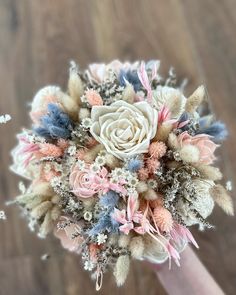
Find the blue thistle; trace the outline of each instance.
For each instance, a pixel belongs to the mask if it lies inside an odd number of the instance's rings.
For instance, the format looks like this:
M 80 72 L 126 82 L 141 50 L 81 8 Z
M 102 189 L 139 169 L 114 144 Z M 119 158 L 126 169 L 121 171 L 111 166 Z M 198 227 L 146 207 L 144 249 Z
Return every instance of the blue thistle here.
M 34 130 L 36 134 L 47 139 L 55 139 L 60 138 L 67 139 L 70 137 L 73 123 L 72 122 L 68 115 L 64 112 L 55 104 L 52 103 L 48 105 L 48 114 L 42 117 L 41 120 L 41 125 L 43 125 L 34 129 Z

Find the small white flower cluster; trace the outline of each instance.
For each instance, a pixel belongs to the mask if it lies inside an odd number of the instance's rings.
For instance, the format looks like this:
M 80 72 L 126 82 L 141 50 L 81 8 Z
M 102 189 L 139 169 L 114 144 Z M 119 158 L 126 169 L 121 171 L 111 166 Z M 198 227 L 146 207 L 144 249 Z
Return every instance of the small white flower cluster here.
M 107 235 L 103 234 L 98 234 L 97 237 L 97 241 L 98 245 L 104 244 L 105 243 L 107 239 Z
M 0 212 L 0 219 L 5 220 L 6 220 L 6 215 L 4 211 L 2 209 Z
M 11 116 L 8 114 L 4 114 L 6 115 L 1 115 L 0 118 L 0 124 L 5 124 L 9 121 L 11 120 Z
M 93 262 L 91 261 L 85 261 L 84 265 L 84 269 L 88 271 L 92 271 L 93 270 L 95 266 Z
M 75 145 L 71 145 L 67 150 L 67 151 L 70 156 L 74 156 L 76 153 L 77 149 Z
M 91 118 L 84 118 L 81 122 L 81 126 L 85 129 L 89 129 L 92 125 L 92 121 Z

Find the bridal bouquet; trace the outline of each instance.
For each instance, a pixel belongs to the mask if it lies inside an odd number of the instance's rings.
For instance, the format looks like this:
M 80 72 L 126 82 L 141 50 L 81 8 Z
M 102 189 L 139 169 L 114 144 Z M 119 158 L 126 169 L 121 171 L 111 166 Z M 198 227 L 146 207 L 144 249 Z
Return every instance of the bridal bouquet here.
M 215 120 L 211 114 L 203 115 L 202 105 L 206 97 L 204 87 L 200 86 L 188 97 L 183 94 L 183 84 L 179 85 L 173 70 L 165 79 L 159 75 L 159 61 L 123 63 L 116 60 L 108 64 L 92 64 L 83 72 L 72 62 L 69 73 L 68 90 L 65 92 L 56 86 L 48 86 L 38 91 L 32 102 L 30 114 L 33 124 L 31 129 L 25 129 L 17 136 L 19 143 L 12 153 L 14 162 L 11 170 L 31 181 L 27 185 L 20 183 L 21 195 L 15 198 L 28 220 L 30 228 L 37 231 L 39 236 L 43 238 L 52 233 L 60 240 L 63 247 L 80 255 L 85 269 L 91 272 L 98 290 L 101 286 L 104 273 L 112 268 L 118 287 L 125 282 L 128 272 L 131 259 L 145 260 L 153 263 L 174 262 L 179 265 L 180 254 L 189 242 L 198 246 L 189 229 L 192 225 L 198 225 L 200 230 L 213 227 L 207 220 L 216 202 L 228 215 L 233 215 L 232 201 L 226 189 L 218 182 L 222 177 L 221 171 L 213 165 L 215 158 L 215 151 L 227 134 L 224 124 Z

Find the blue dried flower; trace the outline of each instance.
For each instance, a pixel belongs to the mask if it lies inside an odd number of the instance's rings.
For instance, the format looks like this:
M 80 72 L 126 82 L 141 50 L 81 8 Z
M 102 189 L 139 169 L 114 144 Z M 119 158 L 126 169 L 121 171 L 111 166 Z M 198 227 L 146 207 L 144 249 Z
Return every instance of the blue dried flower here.
M 136 92 L 140 90 L 141 86 L 141 83 L 139 79 L 138 75 L 136 71 L 127 71 L 121 70 L 120 72 L 119 79 L 120 85 L 125 87 L 127 82 L 129 82 L 132 86 L 133 84 L 134 89 Z
M 130 160 L 129 161 L 127 164 L 127 169 L 132 172 L 136 172 L 137 171 L 141 168 L 142 168 L 143 164 L 142 160 L 135 158 L 134 158 Z
M 97 223 L 94 226 L 88 233 L 89 236 L 94 236 L 105 231 L 112 232 L 117 232 L 119 227 L 119 223 L 114 220 L 111 215 L 112 215 L 111 211 L 109 210 L 104 213 L 103 211 L 99 216 L 99 219 Z
M 47 139 L 55 139 L 60 138 L 67 139 L 70 137 L 73 123 L 72 122 L 67 114 L 62 111 L 56 104 L 49 104 L 48 107 L 48 114 L 42 117 L 41 120 L 41 124 L 42 126 L 36 128 L 33 130 L 37 133 L 36 134 Z
M 104 207 L 106 207 L 110 209 L 112 209 L 117 205 L 119 198 L 119 194 L 111 190 L 112 191 L 108 191 L 107 193 L 100 197 L 99 204 Z
M 213 141 L 218 142 L 225 140 L 228 135 L 228 132 L 226 127 L 225 124 L 219 121 L 213 122 L 214 123 L 210 122 L 209 121 L 208 117 L 204 117 L 200 119 L 199 123 L 200 127 L 198 131 L 197 130 L 197 134 L 206 134 L 213 137 Z

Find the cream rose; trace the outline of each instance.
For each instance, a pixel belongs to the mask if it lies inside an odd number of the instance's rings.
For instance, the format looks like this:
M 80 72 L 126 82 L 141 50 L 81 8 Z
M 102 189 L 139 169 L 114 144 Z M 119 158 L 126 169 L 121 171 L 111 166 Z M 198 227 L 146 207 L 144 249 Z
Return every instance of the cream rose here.
M 150 140 L 155 136 L 157 128 L 158 116 L 158 112 L 146 102 L 139 102 L 132 104 L 132 105 L 124 101 L 118 101 L 108 106 L 93 106 L 91 114 L 92 124 L 90 131 L 94 138 L 104 146 L 108 152 L 120 159 L 128 158 L 137 154 L 146 153 L 150 144 Z

